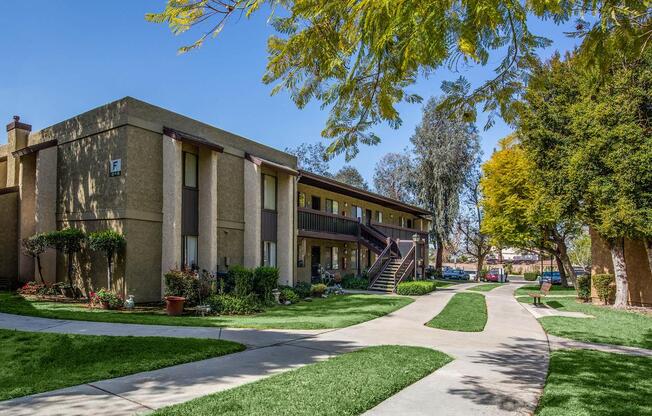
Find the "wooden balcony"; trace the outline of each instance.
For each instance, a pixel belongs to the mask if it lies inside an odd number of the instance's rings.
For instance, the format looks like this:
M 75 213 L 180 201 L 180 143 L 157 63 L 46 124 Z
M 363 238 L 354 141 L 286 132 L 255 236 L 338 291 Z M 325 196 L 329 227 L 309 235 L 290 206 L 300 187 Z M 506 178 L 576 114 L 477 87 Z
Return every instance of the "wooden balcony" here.
M 428 241 L 428 232 L 415 229 L 402 227 L 383 223 L 378 223 L 372 221 L 371 224 L 375 229 L 394 240 L 412 240 L 414 234 L 418 234 L 423 241 Z
M 303 237 L 329 239 L 347 241 L 357 241 L 359 233 L 359 223 L 357 219 L 337 215 L 305 208 L 298 208 L 298 228 L 299 236 Z

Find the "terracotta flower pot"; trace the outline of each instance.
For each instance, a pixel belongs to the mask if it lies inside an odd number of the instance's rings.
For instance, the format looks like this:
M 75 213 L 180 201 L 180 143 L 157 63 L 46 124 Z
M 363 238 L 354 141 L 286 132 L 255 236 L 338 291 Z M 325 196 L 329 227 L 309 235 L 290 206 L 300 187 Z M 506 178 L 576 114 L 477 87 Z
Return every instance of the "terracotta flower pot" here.
M 185 298 L 177 296 L 165 296 L 166 304 L 166 311 L 168 315 L 173 316 L 177 316 L 183 313 Z

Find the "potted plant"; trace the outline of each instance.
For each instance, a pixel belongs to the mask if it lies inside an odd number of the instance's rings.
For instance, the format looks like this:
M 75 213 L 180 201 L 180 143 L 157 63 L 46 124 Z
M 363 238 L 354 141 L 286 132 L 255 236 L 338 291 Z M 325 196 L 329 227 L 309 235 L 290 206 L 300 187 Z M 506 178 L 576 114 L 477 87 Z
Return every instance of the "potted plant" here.
M 102 309 L 117 309 L 121 308 L 124 303 L 122 298 L 112 291 L 102 288 L 97 292 L 91 294 L 91 302 L 94 304 L 99 304 Z
M 183 314 L 184 305 L 186 298 L 179 296 L 165 296 L 166 306 L 166 313 L 171 316 L 177 316 Z

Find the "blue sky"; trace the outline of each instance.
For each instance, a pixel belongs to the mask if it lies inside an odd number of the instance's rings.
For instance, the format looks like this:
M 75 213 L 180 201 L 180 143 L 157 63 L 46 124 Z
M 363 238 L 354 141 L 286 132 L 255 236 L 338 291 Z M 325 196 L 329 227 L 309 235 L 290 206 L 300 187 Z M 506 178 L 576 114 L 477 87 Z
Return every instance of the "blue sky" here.
M 0 122 L 8 123 L 15 113 L 37 130 L 95 107 L 128 95 L 194 118 L 280 149 L 301 143 L 318 141 L 327 113 L 314 103 L 299 111 L 284 93 L 270 97 L 271 87 L 260 82 L 266 62 L 266 38 L 273 32 L 266 21 L 267 16 L 262 12 L 252 18 L 232 22 L 218 38 L 205 44 L 200 50 L 179 56 L 176 52 L 178 47 L 193 42 L 200 33 L 195 31 L 179 37 L 173 36 L 166 26 L 144 22 L 144 13 L 163 9 L 164 0 L 120 0 L 104 1 L 68 0 L 53 1 L 43 0 L 22 1 L 4 0 L 0 3 L 0 48 L 4 55 L 0 71 Z M 384 153 L 405 149 L 421 115 L 421 105 L 400 105 L 403 126 L 397 131 L 381 125 L 375 130 L 384 140 L 379 146 L 363 148 L 353 163 L 371 183 L 374 165 Z M 465 75 L 475 86 L 492 76 L 500 57 L 496 57 L 485 67 L 472 67 L 457 73 L 443 68 L 428 79 L 421 80 L 411 89 L 425 98 L 439 94 L 441 81 Z M 562 29 L 551 22 L 533 22 L 534 31 L 553 40 L 553 46 L 541 54 L 548 56 L 556 49 L 563 51 L 573 47 L 577 40 L 565 38 Z M 481 132 L 481 142 L 485 157 L 489 155 L 499 139 L 510 132 L 510 128 L 500 121 L 492 129 Z M 341 157 L 332 162 L 333 170 L 345 163 Z M 481 117 L 477 125 L 482 126 L 486 118 Z M 1 135 L 0 143 L 6 142 L 6 136 Z

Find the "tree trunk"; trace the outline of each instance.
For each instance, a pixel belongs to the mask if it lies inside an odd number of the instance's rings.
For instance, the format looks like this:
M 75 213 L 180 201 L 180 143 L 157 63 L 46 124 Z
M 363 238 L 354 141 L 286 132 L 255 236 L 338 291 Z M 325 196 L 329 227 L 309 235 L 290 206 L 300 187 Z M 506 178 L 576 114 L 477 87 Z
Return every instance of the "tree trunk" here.
M 645 242 L 646 249 L 649 267 L 650 269 L 651 274 L 652 272 L 652 239 L 646 239 Z
M 40 279 L 43 285 L 44 284 L 45 286 L 45 282 L 42 273 L 42 268 L 40 260 L 40 256 L 37 255 L 36 258 L 37 266 Z
M 484 256 L 479 255 L 477 258 L 477 270 L 475 278 L 475 281 L 479 281 L 481 272 L 484 264 Z
M 560 253 L 560 258 L 563 264 L 566 268 L 567 273 L 567 277 L 570 281 L 574 288 L 577 289 L 577 276 L 576 272 L 568 255 L 567 244 L 563 241 L 558 244 L 558 246 Z
M 624 255 L 624 238 L 618 238 L 610 243 L 610 250 L 612 258 L 614 270 L 616 286 L 616 293 L 614 306 L 620 308 L 626 307 L 628 302 L 628 285 L 627 274 Z
M 563 262 L 558 254 L 555 254 L 555 258 L 558 270 L 560 275 L 561 283 L 562 287 L 567 287 L 568 285 L 567 277 Z
M 438 239 L 436 242 L 436 249 L 435 268 L 436 272 L 441 276 L 442 271 L 443 259 L 443 242 Z
M 77 299 L 77 295 L 74 286 L 72 278 L 73 270 L 73 253 L 69 252 L 67 254 L 67 275 L 71 290 L 73 294 L 73 298 Z
M 107 288 L 110 292 L 112 285 L 112 260 L 111 255 L 107 255 Z

